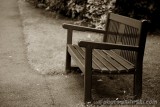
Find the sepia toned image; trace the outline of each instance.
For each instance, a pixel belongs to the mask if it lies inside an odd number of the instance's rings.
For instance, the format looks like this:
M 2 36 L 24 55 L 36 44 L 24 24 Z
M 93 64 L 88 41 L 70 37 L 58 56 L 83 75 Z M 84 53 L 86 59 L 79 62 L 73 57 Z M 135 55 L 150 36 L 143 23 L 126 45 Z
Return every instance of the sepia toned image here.
M 73 0 L 0 0 L 0 83 L 0 107 L 159 107 L 160 105 L 160 47 L 160 0 Z

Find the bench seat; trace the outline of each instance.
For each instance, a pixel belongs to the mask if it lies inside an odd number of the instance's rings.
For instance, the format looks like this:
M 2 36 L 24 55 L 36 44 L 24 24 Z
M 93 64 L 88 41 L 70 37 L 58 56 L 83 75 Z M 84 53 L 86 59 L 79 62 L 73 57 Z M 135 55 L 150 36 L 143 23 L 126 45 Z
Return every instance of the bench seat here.
M 135 65 L 125 59 L 113 51 L 111 50 L 106 50 L 94 49 L 93 51 L 92 58 L 93 56 L 92 61 L 92 73 L 95 74 L 99 73 L 100 74 L 133 74 L 135 70 Z M 81 47 L 80 47 L 77 45 L 68 45 L 68 51 L 75 60 L 77 64 L 81 70 L 82 71 L 86 71 L 84 70 L 85 68 L 85 49 Z

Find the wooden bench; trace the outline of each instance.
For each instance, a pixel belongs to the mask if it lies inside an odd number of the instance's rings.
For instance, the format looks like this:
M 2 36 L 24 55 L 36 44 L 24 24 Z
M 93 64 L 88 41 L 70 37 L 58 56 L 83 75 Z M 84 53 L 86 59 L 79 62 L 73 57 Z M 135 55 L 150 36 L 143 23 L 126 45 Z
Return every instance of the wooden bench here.
M 71 66 L 71 59 L 72 57 L 75 61 L 77 65 L 84 74 L 84 102 L 88 102 L 92 101 L 91 93 L 92 83 L 92 75 L 95 74 L 130 74 L 134 75 L 134 87 L 133 91 L 134 93 L 135 99 L 141 98 L 142 92 L 142 79 L 143 59 L 145 46 L 146 38 L 148 30 L 148 21 L 144 20 L 141 21 L 120 15 L 109 12 L 107 15 L 106 25 L 105 30 L 101 30 L 92 28 L 68 24 L 63 24 L 63 28 L 67 29 L 67 33 L 66 60 L 66 72 L 69 73 L 72 67 Z M 103 42 L 97 42 L 81 41 L 76 45 L 72 44 L 72 34 L 74 30 L 81 31 L 93 32 L 102 34 L 103 38 Z

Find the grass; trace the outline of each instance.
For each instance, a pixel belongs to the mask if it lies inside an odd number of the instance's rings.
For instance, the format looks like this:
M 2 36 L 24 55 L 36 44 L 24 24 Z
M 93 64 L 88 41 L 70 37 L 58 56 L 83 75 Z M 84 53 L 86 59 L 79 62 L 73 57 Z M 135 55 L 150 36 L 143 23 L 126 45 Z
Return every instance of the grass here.
M 160 86 L 159 82 L 160 84 L 160 64 L 159 60 L 160 62 L 160 56 L 159 58 L 160 52 L 160 36 L 154 35 L 150 35 L 149 37 L 148 35 L 146 46 L 145 54 L 144 59 L 143 80 L 143 93 L 144 91 L 143 97 L 148 98 L 148 97 L 160 101 L 160 92 L 159 90 Z

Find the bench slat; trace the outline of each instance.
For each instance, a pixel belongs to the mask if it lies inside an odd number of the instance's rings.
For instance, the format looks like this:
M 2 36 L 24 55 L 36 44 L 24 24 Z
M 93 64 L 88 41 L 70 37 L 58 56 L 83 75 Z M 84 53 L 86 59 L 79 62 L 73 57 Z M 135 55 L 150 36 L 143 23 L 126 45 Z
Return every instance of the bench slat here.
M 107 71 L 108 71 L 108 70 L 102 62 L 93 55 L 92 57 L 92 61 L 95 62 L 93 63 L 99 67 L 100 71 L 105 71 L 103 70 Z M 85 53 L 85 49 L 83 48 L 82 49 Z
M 81 55 L 84 59 L 85 57 L 85 53 L 82 49 L 82 48 L 76 45 L 73 45 Z M 93 61 L 92 64 L 92 68 L 98 70 L 100 69 Z
M 75 59 L 76 63 L 79 63 L 77 64 L 81 70 L 82 71 L 84 72 L 85 70 L 84 71 L 85 61 L 83 57 L 82 57 L 72 45 L 68 45 L 68 51 L 73 58 Z
M 107 61 L 111 64 L 113 65 L 111 66 L 114 66 L 117 70 L 119 72 L 128 70 L 122 66 L 117 62 L 114 60 L 112 59 L 114 58 L 112 58 L 106 54 L 101 50 L 100 50 L 98 51 L 100 55 L 104 57 L 106 60 Z
M 113 51 L 111 50 L 112 51 L 107 51 L 112 55 L 114 55 L 121 59 L 122 61 L 123 62 L 128 65 L 130 66 L 130 65 L 134 67 L 135 65 L 129 61 L 124 58 Z
M 98 59 L 104 64 L 106 68 L 109 68 L 107 69 L 111 72 L 114 72 L 118 70 L 112 65 L 108 62 L 106 60 L 103 56 L 99 55 L 101 54 L 97 52 L 99 50 L 94 50 L 93 53 L 94 56 Z
M 109 51 L 105 50 L 104 52 L 111 57 L 114 58 L 115 62 L 116 61 L 123 66 L 128 70 L 133 70 L 134 69 L 134 65 L 128 61 L 121 57 L 119 55 L 112 51 Z
M 110 74 L 115 73 L 113 74 L 118 73 L 122 73 L 130 71 L 133 71 L 134 69 L 134 68 L 133 64 L 129 63 L 130 62 L 125 61 L 125 59 L 117 55 L 112 51 L 107 51 L 95 49 L 96 50 L 93 50 L 92 62 L 92 66 L 93 70 L 94 71 L 101 73 L 112 73 Z M 68 45 L 68 49 L 69 53 L 73 56 L 80 65 L 80 69 L 83 71 L 84 70 L 85 58 L 85 49 L 80 47 L 76 45 Z M 127 64 L 125 65 L 122 64 Z
M 121 22 L 119 23 L 123 22 L 123 24 L 129 25 L 135 27 L 136 28 L 140 28 L 141 26 L 141 21 L 131 18 L 124 16 L 112 13 L 110 14 L 110 18 L 108 18 L 117 22 Z

